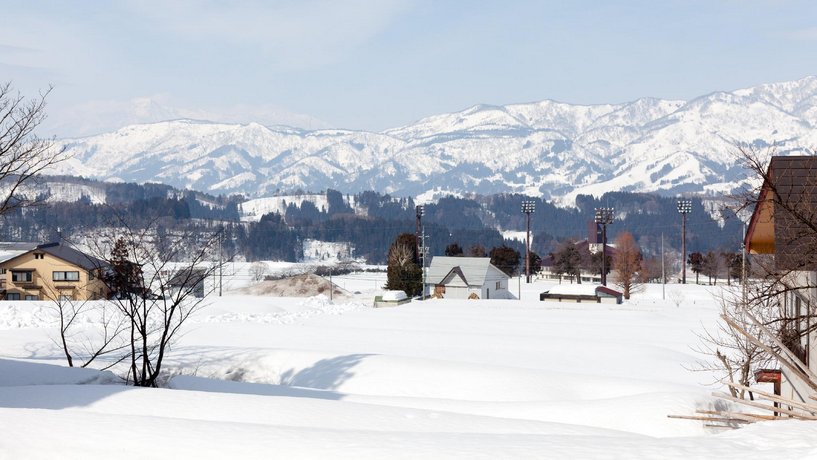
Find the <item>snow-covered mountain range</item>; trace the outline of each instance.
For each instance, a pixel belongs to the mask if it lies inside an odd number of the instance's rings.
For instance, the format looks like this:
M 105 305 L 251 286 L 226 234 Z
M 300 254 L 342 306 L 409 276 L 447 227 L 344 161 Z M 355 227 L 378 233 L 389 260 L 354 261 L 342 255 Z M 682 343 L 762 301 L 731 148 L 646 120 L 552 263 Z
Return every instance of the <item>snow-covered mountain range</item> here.
M 522 192 L 571 205 L 577 193 L 600 195 L 608 191 L 635 191 L 669 193 L 714 193 L 731 190 L 744 176 L 733 154 L 738 142 L 762 147 L 776 143 L 778 153 L 793 153 L 817 146 L 817 76 L 796 81 L 770 84 L 729 92 L 716 92 L 686 102 L 645 98 L 628 103 L 585 106 L 549 101 L 501 106 L 478 105 L 460 112 L 430 116 L 410 125 L 377 133 L 345 130 L 304 130 L 278 126 L 268 127 L 257 124 L 228 124 L 183 120 L 128 126 L 110 133 L 84 138 L 59 141 L 74 157 L 53 172 L 106 180 L 151 181 L 214 193 L 243 193 L 251 197 L 269 196 L 277 191 L 337 189 L 344 193 L 371 190 L 406 195 L 430 197 L 435 194 Z

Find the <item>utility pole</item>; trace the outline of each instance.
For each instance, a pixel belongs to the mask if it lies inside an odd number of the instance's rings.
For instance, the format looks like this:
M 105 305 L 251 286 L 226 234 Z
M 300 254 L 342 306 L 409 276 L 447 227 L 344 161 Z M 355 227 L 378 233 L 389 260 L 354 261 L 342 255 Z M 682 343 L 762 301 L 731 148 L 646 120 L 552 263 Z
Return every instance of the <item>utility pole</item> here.
M 662 300 L 665 300 L 666 272 L 665 274 L 664 241 L 664 235 L 662 231 L 661 238 L 661 252 L 662 274 Z
M 421 261 L 422 263 L 422 270 L 423 278 L 422 293 L 421 298 L 425 301 L 426 293 L 427 277 L 426 262 L 425 264 L 426 259 L 427 247 L 425 241 L 426 238 L 424 230 L 424 225 L 422 228 L 422 233 L 421 248 L 423 256 Z
M 682 216 L 682 284 L 686 284 L 686 215 L 692 211 L 692 201 L 688 199 L 678 199 L 677 206 L 678 211 Z
M 218 245 L 219 257 L 219 297 L 223 296 L 222 295 L 223 277 L 223 252 L 222 247 L 223 231 L 223 227 L 218 236 L 218 240 L 219 246 Z
M 522 203 L 522 212 L 526 214 L 526 229 L 525 252 L 525 267 L 526 283 L 530 284 L 531 280 L 530 275 L 530 216 L 535 210 L 535 201 L 525 200 Z
M 596 208 L 594 218 L 595 222 L 602 225 L 602 257 L 601 280 L 601 284 L 605 287 L 607 284 L 606 249 L 607 243 L 606 228 L 608 224 L 612 224 L 614 219 L 614 208 Z

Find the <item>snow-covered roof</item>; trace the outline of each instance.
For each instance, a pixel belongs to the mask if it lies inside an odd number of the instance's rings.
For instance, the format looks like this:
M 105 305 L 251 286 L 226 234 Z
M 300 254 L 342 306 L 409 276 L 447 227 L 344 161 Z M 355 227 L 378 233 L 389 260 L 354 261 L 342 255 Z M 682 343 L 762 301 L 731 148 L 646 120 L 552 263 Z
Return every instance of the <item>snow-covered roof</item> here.
M 382 299 L 384 301 L 399 301 L 404 300 L 408 298 L 405 292 L 401 290 L 394 290 L 390 291 L 383 292 Z
M 455 268 L 459 268 L 468 285 L 475 286 L 480 286 L 484 284 L 490 273 L 497 273 L 506 278 L 510 278 L 506 274 L 491 264 L 489 257 L 463 257 L 435 256 L 432 261 L 427 274 L 427 282 L 433 284 L 440 284 L 449 273 Z
M 0 262 L 4 262 L 23 254 L 36 247 L 38 243 L 29 243 L 7 242 L 0 242 Z

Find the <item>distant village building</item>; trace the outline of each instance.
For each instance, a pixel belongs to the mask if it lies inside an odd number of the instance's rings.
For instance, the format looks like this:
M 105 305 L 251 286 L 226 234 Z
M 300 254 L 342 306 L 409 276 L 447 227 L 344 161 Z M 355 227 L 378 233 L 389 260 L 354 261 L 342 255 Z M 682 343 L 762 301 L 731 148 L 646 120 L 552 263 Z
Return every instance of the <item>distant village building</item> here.
M 435 256 L 432 261 L 427 273 L 426 288 L 433 297 L 453 299 L 511 299 L 515 298 L 508 289 L 509 276 L 490 263 L 490 258 L 484 257 L 459 257 Z
M 40 245 L 0 262 L 0 290 L 3 300 L 79 300 L 102 299 L 107 297 L 108 289 L 101 277 L 108 264 L 104 261 L 85 254 L 61 243 L 50 243 Z
M 184 296 L 190 296 L 194 298 L 205 298 L 205 281 L 208 276 L 208 271 L 202 268 L 186 267 L 176 271 L 167 270 L 163 272 L 163 276 L 170 276 L 167 286 L 172 296 L 178 296 L 180 292 Z

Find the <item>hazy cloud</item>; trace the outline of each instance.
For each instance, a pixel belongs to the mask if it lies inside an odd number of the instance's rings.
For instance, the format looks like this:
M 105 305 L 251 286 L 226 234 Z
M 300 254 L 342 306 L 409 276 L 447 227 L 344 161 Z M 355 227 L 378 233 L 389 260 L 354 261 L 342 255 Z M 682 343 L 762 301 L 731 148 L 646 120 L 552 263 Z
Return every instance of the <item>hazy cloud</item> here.
M 93 100 L 70 106 L 54 108 L 51 114 L 42 127 L 42 135 L 62 137 L 84 137 L 114 130 L 130 124 L 151 123 L 168 120 L 184 118 L 229 123 L 243 123 L 256 122 L 267 126 L 282 125 L 297 127 L 305 129 L 318 129 L 331 127 L 328 123 L 308 115 L 299 114 L 271 104 L 254 106 L 242 104 L 223 107 L 194 108 L 175 106 L 168 94 L 153 95 L 122 100 Z
M 338 1 L 330 0 L 222 2 L 213 0 L 205 1 L 185 0 L 170 2 L 152 0 L 129 2 L 130 9 L 169 33 L 188 41 L 227 43 L 257 49 L 281 68 L 297 70 L 314 67 L 333 62 L 351 50 L 367 41 L 389 26 L 408 6 L 407 0 L 360 0 Z

